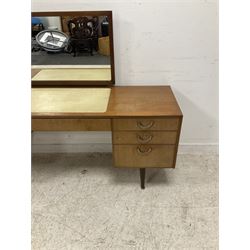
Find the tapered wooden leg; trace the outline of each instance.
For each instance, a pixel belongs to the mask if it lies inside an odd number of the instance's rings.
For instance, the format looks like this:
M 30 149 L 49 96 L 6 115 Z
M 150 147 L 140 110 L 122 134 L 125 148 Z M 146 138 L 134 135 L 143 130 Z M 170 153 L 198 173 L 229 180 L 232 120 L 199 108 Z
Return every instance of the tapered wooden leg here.
M 141 185 L 141 189 L 145 189 L 145 168 L 140 168 L 140 177 Z

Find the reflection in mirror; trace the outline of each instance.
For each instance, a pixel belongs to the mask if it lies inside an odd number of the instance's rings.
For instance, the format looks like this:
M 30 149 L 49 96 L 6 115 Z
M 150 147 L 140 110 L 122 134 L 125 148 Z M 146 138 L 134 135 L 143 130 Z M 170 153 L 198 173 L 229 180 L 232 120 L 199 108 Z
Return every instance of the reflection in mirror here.
M 109 32 L 109 20 L 108 16 L 38 16 L 32 18 L 32 81 L 56 81 L 60 80 L 71 81 L 111 81 L 110 39 Z

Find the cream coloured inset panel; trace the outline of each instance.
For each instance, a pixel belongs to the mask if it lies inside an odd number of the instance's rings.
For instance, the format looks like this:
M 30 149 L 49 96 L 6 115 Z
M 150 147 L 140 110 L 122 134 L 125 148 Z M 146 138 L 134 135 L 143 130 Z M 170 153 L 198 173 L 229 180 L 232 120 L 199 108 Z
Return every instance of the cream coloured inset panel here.
M 111 71 L 110 67 L 106 68 L 66 68 L 68 69 L 62 68 L 51 68 L 41 69 L 38 73 L 33 76 L 32 81 L 56 81 L 60 80 L 67 81 L 81 81 L 79 80 L 86 81 L 111 81 Z
M 68 112 L 66 113 L 90 112 L 95 113 L 102 112 L 106 112 L 111 91 L 111 88 L 32 88 L 32 113 L 41 112 L 57 112 L 61 113 Z

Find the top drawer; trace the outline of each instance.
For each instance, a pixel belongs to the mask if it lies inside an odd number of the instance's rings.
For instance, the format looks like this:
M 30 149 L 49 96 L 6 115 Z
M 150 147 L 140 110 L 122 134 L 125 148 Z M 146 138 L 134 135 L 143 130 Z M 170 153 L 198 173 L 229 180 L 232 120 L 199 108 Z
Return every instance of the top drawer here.
M 113 130 L 122 130 L 126 131 L 135 130 L 178 130 L 180 119 L 175 117 L 173 118 L 159 118 L 153 119 L 147 118 L 143 118 L 123 119 L 125 118 L 117 119 L 113 119 Z

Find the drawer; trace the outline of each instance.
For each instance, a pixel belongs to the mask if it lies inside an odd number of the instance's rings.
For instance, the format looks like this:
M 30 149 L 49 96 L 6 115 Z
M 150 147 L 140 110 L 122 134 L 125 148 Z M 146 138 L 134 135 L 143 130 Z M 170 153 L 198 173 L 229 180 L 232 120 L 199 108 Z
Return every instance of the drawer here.
M 111 129 L 111 123 L 110 119 L 34 119 L 33 117 L 32 122 L 32 130 L 35 131 L 110 131 Z
M 133 131 L 129 132 L 125 131 L 113 131 L 112 136 L 113 140 L 113 144 L 176 144 L 177 140 L 177 131 Z
M 178 118 L 161 118 L 157 119 L 143 118 L 123 119 L 125 118 L 121 119 L 113 119 L 113 130 L 122 130 L 126 131 L 135 130 L 178 130 L 180 119 Z
M 140 168 L 149 167 L 163 167 L 170 168 L 174 167 L 175 151 L 175 145 L 148 145 L 113 145 L 113 149 L 114 165 L 117 167 L 136 167 Z

